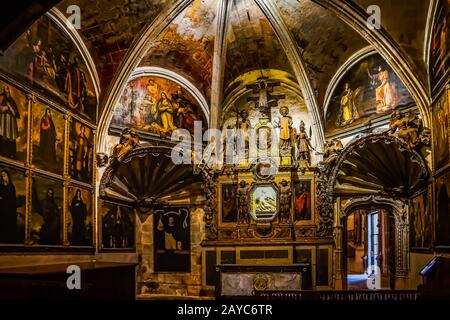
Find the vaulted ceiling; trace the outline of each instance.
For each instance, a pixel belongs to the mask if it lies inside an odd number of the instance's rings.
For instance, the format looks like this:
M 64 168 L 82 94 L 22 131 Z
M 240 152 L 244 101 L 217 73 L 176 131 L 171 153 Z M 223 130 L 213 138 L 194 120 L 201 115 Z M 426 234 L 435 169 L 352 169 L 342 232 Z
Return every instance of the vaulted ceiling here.
M 324 102 L 329 85 L 338 70 L 358 51 L 369 46 L 378 51 L 393 67 L 412 94 L 418 104 L 430 101 L 426 61 L 424 52 L 430 0 L 198 0 L 64 0 L 55 7 L 67 16 L 67 7 L 75 4 L 81 8 L 81 28 L 79 32 L 97 66 L 102 92 L 102 107 L 112 102 L 106 98 L 120 88 L 117 83 L 124 80 L 134 68 L 140 66 L 158 66 L 178 73 L 193 83 L 211 104 L 211 108 L 220 108 L 220 103 L 213 103 L 216 89 L 226 93 L 227 86 L 240 76 L 254 70 L 279 70 L 296 80 L 301 88 L 310 112 L 316 113 L 316 119 L 323 121 Z M 366 8 L 370 5 L 378 5 L 381 10 L 381 30 L 371 31 L 363 24 L 367 17 Z M 220 112 L 211 112 L 212 116 L 220 117 Z M 35 12 L 36 8 L 30 3 L 29 10 Z M 227 96 L 221 94 L 220 101 L 225 100 Z

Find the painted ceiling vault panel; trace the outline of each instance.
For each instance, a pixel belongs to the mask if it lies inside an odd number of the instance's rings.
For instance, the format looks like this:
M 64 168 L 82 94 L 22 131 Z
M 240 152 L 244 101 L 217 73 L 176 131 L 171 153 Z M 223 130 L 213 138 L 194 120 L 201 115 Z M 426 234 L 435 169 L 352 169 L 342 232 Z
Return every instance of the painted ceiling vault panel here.
M 306 66 L 308 74 L 313 90 L 315 91 L 319 106 L 323 106 L 325 93 L 328 85 L 331 79 L 338 69 L 352 54 L 368 45 L 369 44 L 352 29 L 339 19 L 330 11 L 308 0 L 275 0 L 278 6 L 284 20 L 296 41 L 296 45 L 299 47 L 302 58 Z
M 424 42 L 428 11 L 430 0 L 354 0 L 365 12 L 368 6 L 373 5 L 379 5 L 381 13 L 381 25 L 407 54 L 410 60 L 416 68 L 422 81 L 426 83 L 427 81 L 425 61 L 423 60 Z
M 122 60 L 125 56 L 132 42 L 146 24 L 154 20 L 161 12 L 165 8 L 173 6 L 178 0 L 98 0 L 94 1 L 90 0 L 64 0 L 57 7 L 62 13 L 66 15 L 67 8 L 71 5 L 78 5 L 81 10 L 81 28 L 79 32 L 89 49 L 97 65 L 102 89 L 102 93 L 107 88 L 117 69 Z
M 161 34 L 141 62 L 141 66 L 157 66 L 169 69 L 185 77 L 189 80 L 208 98 L 210 97 L 211 83 L 212 64 L 216 23 L 217 0 L 195 0 L 192 4 L 171 23 Z
M 227 34 L 227 48 L 224 81 L 225 87 L 238 76 L 249 71 L 260 69 L 275 69 L 284 71 L 293 74 L 291 66 L 276 35 L 275 34 L 270 23 L 258 7 L 253 0 L 233 0 L 233 4 L 231 10 L 229 20 L 229 26 Z

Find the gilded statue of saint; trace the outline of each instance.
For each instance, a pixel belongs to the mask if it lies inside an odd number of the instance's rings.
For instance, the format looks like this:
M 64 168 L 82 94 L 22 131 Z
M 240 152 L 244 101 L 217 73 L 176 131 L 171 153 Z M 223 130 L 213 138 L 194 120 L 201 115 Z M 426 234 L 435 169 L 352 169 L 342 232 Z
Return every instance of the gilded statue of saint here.
M 285 150 L 290 150 L 291 146 L 292 136 L 292 127 L 293 123 L 292 118 L 293 117 L 289 116 L 289 111 L 288 107 L 284 106 L 280 108 L 281 119 L 279 120 L 279 124 L 276 125 L 281 128 L 280 129 L 280 149 Z

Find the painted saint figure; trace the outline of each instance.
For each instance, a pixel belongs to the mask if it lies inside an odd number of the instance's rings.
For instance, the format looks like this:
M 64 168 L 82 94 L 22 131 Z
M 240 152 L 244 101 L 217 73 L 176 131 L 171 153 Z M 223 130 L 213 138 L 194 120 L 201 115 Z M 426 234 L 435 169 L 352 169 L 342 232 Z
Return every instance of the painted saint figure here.
M 86 225 L 87 211 L 87 207 L 82 198 L 82 194 L 80 189 L 77 189 L 74 197 L 71 202 L 70 209 L 72 220 L 72 231 L 70 243 L 73 245 L 86 245 Z
M 372 81 L 371 82 L 373 86 L 378 85 L 375 89 L 376 99 L 376 113 L 383 113 L 389 111 L 393 109 L 397 106 L 398 101 L 397 92 L 395 87 L 393 83 L 391 83 L 388 71 L 379 66 L 376 71 L 378 73 L 371 75 L 368 69 L 368 74 Z
M 307 220 L 311 219 L 311 215 L 310 211 L 311 205 L 310 194 L 309 189 L 306 182 L 299 182 L 295 187 L 296 191 L 295 204 L 295 221 Z
M 170 132 L 178 128 L 174 125 L 173 118 L 174 108 L 172 103 L 167 97 L 166 93 L 162 91 L 161 96 L 161 97 L 157 104 L 157 109 L 159 113 L 161 118 L 161 122 L 162 126 L 165 131 Z
M 79 68 L 77 59 L 75 57 L 69 67 L 68 65 L 65 84 L 65 89 L 67 96 L 67 102 L 70 108 L 76 109 L 80 111 L 84 111 L 84 105 L 87 95 L 87 89 L 86 84 L 87 82 L 85 73 Z
M 39 154 L 43 162 L 47 163 L 56 164 L 56 147 L 57 135 L 54 123 L 53 122 L 50 109 L 48 107 L 42 117 L 40 123 L 40 131 L 39 150 Z
M 360 88 L 356 89 L 355 91 L 351 89 L 350 85 L 347 81 L 344 86 L 344 92 L 340 102 L 341 109 L 340 114 L 338 121 L 338 126 L 344 126 L 350 124 L 355 120 L 359 119 L 359 114 L 356 107 L 355 102 L 355 97 L 359 94 Z
M 11 158 L 16 158 L 16 140 L 19 136 L 18 129 L 17 120 L 20 119 L 20 114 L 18 109 L 17 104 L 11 95 L 10 88 L 6 85 L 0 95 L 0 154 L 4 155 Z
M 182 240 L 177 231 L 177 227 L 175 223 L 175 220 L 173 216 L 168 216 L 166 225 L 163 222 L 163 218 L 161 214 L 157 227 L 157 231 L 164 232 L 164 250 L 169 251 L 178 251 L 182 250 Z
M 9 171 L 3 170 L 0 173 L 0 239 L 0 243 L 15 243 L 17 240 L 16 236 L 17 228 L 17 220 L 16 189 L 11 179 Z
M 60 228 L 61 225 L 60 210 L 54 198 L 54 192 L 53 188 L 48 188 L 44 200 L 39 200 L 35 195 L 33 203 L 34 209 L 38 214 L 42 216 L 43 222 L 39 233 L 40 237 L 39 244 L 56 245 L 61 243 Z
M 81 125 L 79 134 L 75 141 L 75 147 L 73 165 L 73 179 L 82 179 L 89 180 L 89 155 L 91 147 L 88 139 L 86 135 L 86 126 Z

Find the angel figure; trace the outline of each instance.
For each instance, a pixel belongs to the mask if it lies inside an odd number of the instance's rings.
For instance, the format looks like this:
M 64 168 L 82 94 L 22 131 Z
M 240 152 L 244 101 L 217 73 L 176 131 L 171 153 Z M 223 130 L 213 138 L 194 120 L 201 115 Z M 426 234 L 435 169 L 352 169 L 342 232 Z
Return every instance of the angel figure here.
M 420 142 L 420 134 L 423 129 L 423 125 L 421 119 L 418 118 L 417 115 L 411 112 L 407 112 L 403 114 L 399 111 L 395 111 L 392 115 L 388 132 L 392 134 L 398 130 L 398 138 L 406 142 L 411 149 L 416 147 Z
M 118 160 L 116 161 L 122 162 L 130 151 L 131 151 L 135 148 L 140 146 L 139 136 L 138 135 L 134 128 L 124 128 L 121 134 L 120 140 L 119 144 L 116 145 L 113 150 L 112 158 Z
M 348 81 L 344 86 L 344 92 L 340 102 L 340 108 L 341 106 L 340 113 L 338 119 L 338 126 L 345 126 L 352 123 L 356 120 L 360 118 L 360 116 L 356 107 L 356 103 L 355 102 L 357 98 L 361 92 L 361 88 L 360 87 L 355 90 L 352 90 Z
M 324 152 L 323 156 L 324 160 L 324 163 L 329 166 L 331 166 L 335 161 L 337 157 L 342 150 L 343 149 L 343 145 L 341 141 L 337 139 L 335 140 L 328 140 L 326 143 Z
M 375 88 L 376 102 L 376 113 L 382 113 L 394 109 L 397 105 L 398 101 L 398 97 L 396 89 L 394 85 L 390 80 L 389 72 L 380 66 L 378 66 L 375 74 L 371 74 L 369 70 L 367 70 L 368 74 L 371 79 L 372 86 L 379 85 Z

